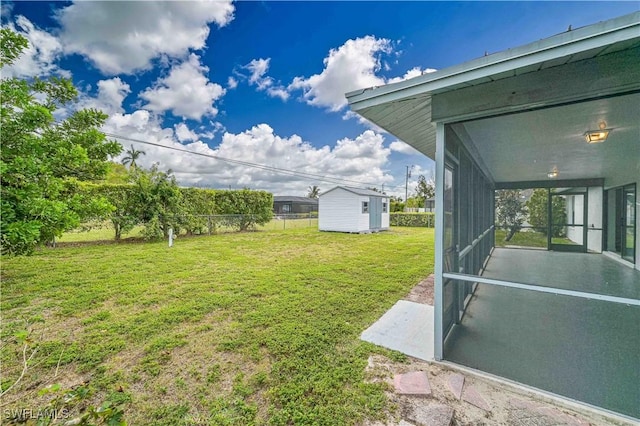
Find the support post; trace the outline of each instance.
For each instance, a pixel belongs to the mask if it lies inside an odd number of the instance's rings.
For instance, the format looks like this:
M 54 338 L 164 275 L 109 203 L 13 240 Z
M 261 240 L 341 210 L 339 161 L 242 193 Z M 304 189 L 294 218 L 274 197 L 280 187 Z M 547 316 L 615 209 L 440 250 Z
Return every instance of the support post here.
M 444 237 L 444 203 L 445 157 L 445 129 L 443 123 L 439 122 L 436 125 L 436 174 L 435 215 L 435 262 L 434 315 L 434 358 L 439 361 L 443 359 L 443 346 L 444 342 L 443 321 L 443 281 Z

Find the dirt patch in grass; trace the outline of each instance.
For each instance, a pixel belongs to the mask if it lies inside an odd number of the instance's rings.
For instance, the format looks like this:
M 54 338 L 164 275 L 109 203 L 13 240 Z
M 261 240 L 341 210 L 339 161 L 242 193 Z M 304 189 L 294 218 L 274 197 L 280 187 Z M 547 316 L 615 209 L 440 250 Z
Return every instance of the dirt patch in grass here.
M 410 301 L 418 303 L 434 306 L 434 275 L 432 274 L 426 278 L 422 280 L 414 287 L 413 287 L 409 293 L 404 299 Z

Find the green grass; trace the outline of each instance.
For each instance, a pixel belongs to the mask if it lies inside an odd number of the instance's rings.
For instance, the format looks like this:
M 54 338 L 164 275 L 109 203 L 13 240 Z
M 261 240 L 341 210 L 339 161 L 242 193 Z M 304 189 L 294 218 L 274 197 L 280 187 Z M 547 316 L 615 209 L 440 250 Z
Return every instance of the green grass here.
M 513 246 L 547 248 L 547 236 L 539 232 L 526 231 L 524 232 L 518 232 L 513 236 L 511 240 L 507 242 L 504 240 L 507 233 L 505 230 L 500 229 L 496 229 L 495 234 L 495 245 L 498 247 Z M 552 244 L 576 245 L 577 244 L 567 238 L 553 237 L 552 240 Z
M 113 228 L 110 222 L 106 222 L 99 227 L 92 228 L 88 230 L 82 230 L 80 229 L 67 232 L 55 241 L 62 243 L 71 243 L 101 241 L 113 241 L 115 236 Z M 318 218 L 307 218 L 305 219 L 274 219 L 264 225 L 257 226 L 257 230 L 265 231 L 268 230 L 284 230 L 289 229 L 312 228 L 317 229 L 318 223 Z M 132 238 L 141 238 L 144 227 L 140 225 L 133 228 L 130 232 L 123 234 L 122 239 L 125 241 Z M 216 233 L 234 232 L 233 230 L 223 227 L 218 227 Z
M 538 232 L 519 232 L 514 235 L 510 241 L 506 242 L 504 240 L 507 233 L 506 230 L 496 229 L 495 234 L 495 245 L 498 247 L 503 247 L 507 245 L 513 246 L 536 247 L 547 248 L 547 236 Z
M 383 385 L 364 382 L 364 370 L 370 352 L 390 353 L 359 340 L 358 335 L 433 270 L 433 228 L 395 228 L 388 232 L 364 235 L 319 232 L 308 228 L 228 234 L 179 239 L 171 250 L 164 243 L 105 245 L 43 249 L 31 257 L 2 259 L 2 383 L 5 387 L 20 374 L 21 347 L 13 336 L 31 324 L 31 339 L 38 349 L 23 380 L 4 399 L 5 408 L 38 407 L 47 402 L 37 391 L 51 382 L 70 387 L 87 381 L 95 402 L 126 401 L 126 419 L 132 424 L 288 425 L 292 424 L 347 425 L 382 416 L 388 406 Z

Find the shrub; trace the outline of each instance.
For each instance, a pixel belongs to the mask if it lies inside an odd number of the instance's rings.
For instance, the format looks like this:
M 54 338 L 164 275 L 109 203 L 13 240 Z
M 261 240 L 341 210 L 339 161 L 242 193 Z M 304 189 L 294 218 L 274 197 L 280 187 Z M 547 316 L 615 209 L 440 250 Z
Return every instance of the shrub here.
M 435 213 L 413 213 L 391 212 L 390 215 L 390 225 L 393 226 L 421 227 L 434 227 L 435 221 Z

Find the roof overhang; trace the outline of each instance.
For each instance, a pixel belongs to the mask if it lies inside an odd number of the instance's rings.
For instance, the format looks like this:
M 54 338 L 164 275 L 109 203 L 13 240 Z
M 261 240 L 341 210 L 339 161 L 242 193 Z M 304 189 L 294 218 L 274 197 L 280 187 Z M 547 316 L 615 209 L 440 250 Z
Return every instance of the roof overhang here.
M 435 122 L 450 124 L 525 111 L 624 94 L 640 92 L 640 11 L 628 15 L 556 35 L 533 43 L 473 60 L 462 64 L 393 84 L 350 92 L 346 95 L 351 109 L 431 158 L 435 158 Z

